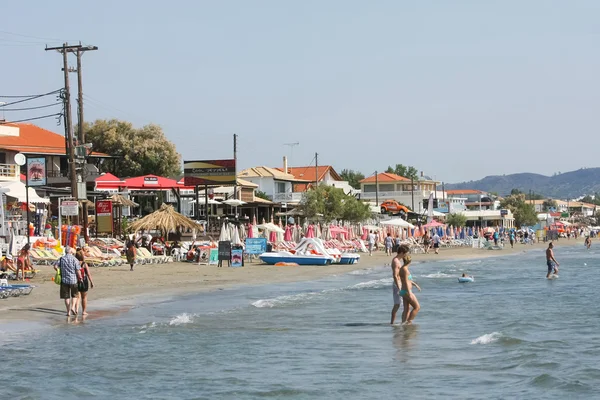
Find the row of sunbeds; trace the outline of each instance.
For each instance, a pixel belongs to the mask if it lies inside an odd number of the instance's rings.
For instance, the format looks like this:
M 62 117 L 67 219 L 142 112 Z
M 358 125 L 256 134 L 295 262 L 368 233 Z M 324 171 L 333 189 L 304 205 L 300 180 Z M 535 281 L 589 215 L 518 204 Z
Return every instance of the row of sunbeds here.
M 111 249 L 104 252 L 96 246 L 87 246 L 84 251 L 86 261 L 90 266 L 97 267 L 110 267 L 119 266 L 127 263 L 126 257 L 122 255 L 120 250 L 115 249 Z M 55 249 L 46 250 L 38 248 L 32 248 L 30 252 L 33 262 L 38 265 L 55 265 L 62 255 Z M 146 248 L 138 248 L 135 263 L 143 265 L 146 264 L 159 264 L 173 262 L 173 257 L 165 255 L 152 255 Z

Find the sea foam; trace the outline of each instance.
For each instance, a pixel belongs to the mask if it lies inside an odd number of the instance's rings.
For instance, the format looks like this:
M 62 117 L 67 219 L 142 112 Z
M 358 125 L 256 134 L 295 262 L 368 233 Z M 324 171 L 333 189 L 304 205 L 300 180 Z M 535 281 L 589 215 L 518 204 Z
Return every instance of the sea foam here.
M 475 345 L 480 344 L 484 344 L 482 345 L 493 343 L 499 340 L 502 335 L 498 332 L 494 332 L 492 333 L 483 335 L 471 341 L 470 344 Z
M 193 316 L 189 314 L 185 313 L 178 315 L 170 320 L 169 325 L 174 326 L 191 323 L 193 322 Z

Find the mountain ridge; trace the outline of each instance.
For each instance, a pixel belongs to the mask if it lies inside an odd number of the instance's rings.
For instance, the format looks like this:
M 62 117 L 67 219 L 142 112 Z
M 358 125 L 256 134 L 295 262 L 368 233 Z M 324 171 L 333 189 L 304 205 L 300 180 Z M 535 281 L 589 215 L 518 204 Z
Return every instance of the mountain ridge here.
M 502 196 L 509 195 L 512 189 L 517 189 L 523 192 L 527 193 L 531 191 L 549 198 L 575 198 L 600 192 L 600 167 L 593 168 L 582 168 L 578 170 L 548 176 L 540 174 L 526 172 L 504 175 L 490 175 L 476 181 L 463 182 L 445 185 L 445 190 L 468 189 L 473 189 L 497 193 Z

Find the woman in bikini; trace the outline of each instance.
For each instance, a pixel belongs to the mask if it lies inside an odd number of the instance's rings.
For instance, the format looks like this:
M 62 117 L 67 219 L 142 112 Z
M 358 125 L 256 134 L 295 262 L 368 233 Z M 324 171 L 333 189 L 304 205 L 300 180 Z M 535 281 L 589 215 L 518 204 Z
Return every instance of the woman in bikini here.
M 416 297 L 412 291 L 412 287 L 415 286 L 420 291 L 422 290 L 417 283 L 413 281 L 412 276 L 408 268 L 412 260 L 411 259 L 410 255 L 406 254 L 403 259 L 403 264 L 400 270 L 401 289 L 399 293 L 403 300 L 403 304 L 402 323 L 411 324 L 421 308 Z
M 25 244 L 19 253 L 17 260 L 16 280 L 19 280 L 19 269 L 22 273 L 21 276 L 21 280 L 25 280 L 25 272 L 33 270 L 29 254 L 30 246 L 29 244 Z

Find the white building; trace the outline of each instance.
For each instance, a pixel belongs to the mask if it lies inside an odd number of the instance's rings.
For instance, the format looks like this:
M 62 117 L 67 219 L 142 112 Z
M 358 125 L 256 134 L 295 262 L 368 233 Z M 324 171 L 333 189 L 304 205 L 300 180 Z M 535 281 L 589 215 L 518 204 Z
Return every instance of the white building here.
M 278 169 L 264 166 L 260 166 L 246 169 L 238 173 L 238 177 L 258 185 L 257 190 L 264 192 L 274 203 L 286 203 L 297 204 L 301 202 L 303 196 L 303 192 L 294 192 L 294 184 L 306 184 L 311 182 L 302 179 L 298 179 L 291 174 L 283 172 Z

